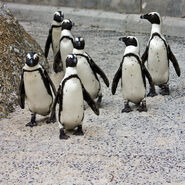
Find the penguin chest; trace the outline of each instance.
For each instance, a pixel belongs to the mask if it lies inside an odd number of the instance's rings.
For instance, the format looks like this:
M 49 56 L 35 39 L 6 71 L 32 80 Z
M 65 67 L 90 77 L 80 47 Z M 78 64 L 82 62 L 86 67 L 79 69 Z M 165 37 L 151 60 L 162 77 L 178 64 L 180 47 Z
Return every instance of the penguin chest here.
M 169 64 L 167 54 L 167 49 L 165 45 L 163 40 L 157 36 L 155 36 L 150 42 L 148 54 L 148 58 L 147 65 L 148 70 L 150 73 L 155 84 L 158 85 L 163 84 L 167 82 L 169 77 Z
M 62 107 L 61 118 L 60 119 L 66 130 L 67 129 L 72 129 L 82 123 L 84 111 L 83 102 L 83 97 L 81 84 L 79 80 L 80 79 L 74 79 L 73 77 L 73 79 L 66 81 L 63 90 L 63 103 Z
M 26 97 L 28 104 L 30 110 L 35 113 L 42 114 L 40 115 L 45 115 L 49 114 L 51 105 L 52 103 L 52 96 L 49 94 L 48 93 L 41 76 L 39 72 L 37 71 L 33 72 L 24 72 L 24 82 Z
M 66 65 L 65 62 L 68 54 L 71 54 L 73 51 L 73 45 L 71 41 L 71 40 L 64 38 L 60 43 L 60 48 L 61 56 L 64 68 L 65 70 L 66 66 L 65 68 Z
M 78 75 L 80 78 L 85 88 L 93 99 L 95 99 L 97 96 L 100 89 L 100 84 L 98 80 L 96 78 L 93 71 L 92 70 L 89 64 L 85 58 L 83 57 L 78 57 L 77 69 Z
M 142 73 L 140 65 L 135 57 L 126 57 L 124 60 L 122 67 L 122 92 L 124 99 L 128 100 L 134 103 L 139 103 L 145 96 L 145 87 L 142 75 Z
M 52 31 L 52 44 L 53 48 L 54 56 L 56 55 L 59 49 L 59 43 L 61 32 L 61 28 L 59 27 L 57 28 L 53 28 Z

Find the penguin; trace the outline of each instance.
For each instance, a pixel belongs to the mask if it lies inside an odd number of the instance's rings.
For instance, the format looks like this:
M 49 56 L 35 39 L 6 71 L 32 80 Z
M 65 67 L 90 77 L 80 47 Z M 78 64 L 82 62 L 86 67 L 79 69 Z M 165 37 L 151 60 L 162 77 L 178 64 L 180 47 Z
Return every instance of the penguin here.
M 56 11 L 53 16 L 53 21 L 49 30 L 49 32 L 45 45 L 45 56 L 47 59 L 50 47 L 51 44 L 52 46 L 52 48 L 54 57 L 55 57 L 59 49 L 59 42 L 61 34 L 61 30 L 62 22 L 64 18 L 64 13 L 61 11 Z
M 121 64 L 113 79 L 112 88 L 112 94 L 114 95 L 120 78 L 121 78 L 122 94 L 125 101 L 124 102 L 124 109 L 122 109 L 122 113 L 125 112 L 129 113 L 128 112 L 132 111 L 131 107 L 129 106 L 129 102 L 139 105 L 138 109 L 136 109 L 140 112 L 145 111 L 147 111 L 146 102 L 146 82 L 145 77 L 147 77 L 150 84 L 153 89 L 152 89 L 155 93 L 154 85 L 151 77 L 149 73 L 143 64 L 142 65 L 141 59 L 139 53 L 139 43 L 136 37 L 130 36 L 126 36 L 128 37 L 123 37 L 119 38 L 119 40 L 124 42 L 126 46 Z
M 31 120 L 30 122 L 25 125 L 30 127 L 37 126 L 36 119 L 36 114 L 42 115 L 44 116 L 48 115 L 51 111 L 52 103 L 53 103 L 53 99 L 56 94 L 55 86 L 54 85 L 44 67 L 39 64 L 39 55 L 33 52 L 29 52 L 26 57 L 26 62 L 24 66 L 22 71 L 20 84 L 19 87 L 19 104 L 22 109 L 26 108 L 25 107 L 25 98 L 27 101 L 29 109 L 31 112 Z M 47 121 L 47 123 L 51 122 L 56 120 L 53 116 L 52 119 Z
M 161 31 L 162 24 L 162 20 L 159 13 L 155 12 L 150 12 L 152 13 L 145 14 L 140 16 L 141 19 L 145 19 L 149 21 L 152 25 L 152 27 L 150 37 L 147 46 L 143 55 L 142 56 L 142 61 L 145 63 L 147 60 L 147 68 L 151 75 L 153 80 L 154 84 L 160 87 L 161 89 L 161 94 L 164 95 L 169 95 L 170 91 L 169 90 L 169 61 L 171 61 L 175 69 L 177 75 L 180 76 L 180 70 L 179 65 L 176 58 L 166 40 L 162 34 Z M 150 89 L 148 96 L 153 96 L 156 94 Z
M 78 76 L 76 67 L 77 63 L 77 58 L 74 54 L 69 54 L 66 59 L 66 71 L 65 75 L 60 84 L 58 90 L 54 103 L 52 112 L 51 116 L 52 118 L 57 104 L 58 102 L 59 106 L 59 110 L 57 112 L 58 122 L 60 130 L 60 133 L 59 138 L 62 139 L 68 139 L 69 137 L 70 136 L 66 135 L 65 130 L 69 130 L 77 128 L 75 132 L 74 131 L 74 135 L 82 135 L 84 134 L 82 128 L 82 123 L 84 116 L 83 100 L 87 101 L 88 105 L 89 105 L 96 115 L 99 115 L 99 110 L 95 103 L 89 94 L 84 87 L 79 77 Z
M 62 63 L 63 71 L 65 74 L 66 65 L 65 60 L 66 62 L 67 55 L 73 52 L 73 42 L 74 38 L 71 33 L 71 30 L 74 25 L 74 23 L 69 19 L 64 19 L 62 22 L 62 29 L 59 44 L 59 50 L 56 55 L 54 61 L 55 59 L 55 63 L 54 70 L 56 73 L 61 72 L 61 65 Z
M 78 75 L 82 82 L 85 88 L 91 96 L 94 99 L 98 98 L 97 103 L 97 104 L 100 108 L 100 104 L 102 99 L 102 95 L 100 82 L 98 78 L 97 73 L 102 78 L 107 87 L 109 87 L 109 81 L 107 77 L 101 68 L 97 66 L 95 62 L 92 59 L 84 50 L 85 44 L 85 40 L 81 37 L 76 37 L 74 40 L 73 47 L 74 45 L 73 54 L 75 54 L 77 57 L 78 61 L 77 65 L 77 69 Z

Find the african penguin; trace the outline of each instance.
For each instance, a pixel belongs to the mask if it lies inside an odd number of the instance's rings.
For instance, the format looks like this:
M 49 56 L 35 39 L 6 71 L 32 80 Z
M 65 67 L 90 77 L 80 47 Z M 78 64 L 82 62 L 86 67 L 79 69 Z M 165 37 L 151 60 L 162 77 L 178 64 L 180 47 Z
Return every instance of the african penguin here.
M 133 110 L 129 107 L 129 102 L 135 103 L 135 104 L 139 105 L 138 110 L 139 111 L 147 111 L 145 96 L 146 96 L 146 84 L 145 77 L 147 77 L 152 88 L 153 87 L 154 88 L 153 82 L 151 77 L 149 73 L 142 63 L 139 54 L 139 44 L 137 38 L 132 36 L 127 36 L 129 37 L 122 37 L 118 40 L 125 42 L 126 47 L 122 61 L 118 70 L 115 75 L 113 79 L 112 88 L 112 94 L 114 95 L 120 78 L 121 78 L 122 94 L 125 101 L 124 102 L 124 108 L 121 112 L 129 112 Z
M 64 19 L 62 23 L 62 29 L 59 44 L 59 48 L 60 46 L 58 53 L 56 55 L 55 59 L 55 63 L 54 70 L 56 73 L 61 71 L 61 69 L 60 67 L 62 63 L 63 70 L 65 74 L 66 64 L 65 60 L 66 62 L 67 55 L 73 52 L 73 39 L 74 39 L 71 33 L 71 30 L 74 25 L 74 23 L 69 19 Z
M 52 47 L 54 58 L 59 50 L 59 42 L 61 34 L 61 28 L 62 22 L 64 18 L 64 15 L 62 11 L 56 11 L 53 16 L 53 21 L 49 30 L 49 32 L 45 45 L 45 56 L 47 59 L 50 47 L 51 44 L 52 46 Z
M 39 61 L 39 57 L 36 53 L 32 52 L 29 52 L 26 57 L 26 62 L 24 66 L 22 71 L 20 84 L 19 87 L 19 103 L 21 108 L 24 109 L 25 107 L 25 98 L 27 102 L 29 109 L 32 113 L 30 122 L 25 125 L 28 126 L 32 127 L 37 125 L 36 120 L 36 114 L 39 114 L 45 116 L 49 114 L 50 113 L 53 101 L 53 96 L 57 94 L 56 93 L 55 87 L 45 69 L 38 63 Z M 53 118 L 46 123 L 48 123 L 52 121 L 55 121 L 53 116 Z
M 101 77 L 104 81 L 107 87 L 109 87 L 109 81 L 107 77 L 104 72 L 100 69 L 92 59 L 84 50 L 85 44 L 85 40 L 81 37 L 75 37 L 73 46 L 74 44 L 73 54 L 75 54 L 76 55 L 78 60 L 77 67 L 78 76 L 79 76 L 85 88 L 91 96 L 94 99 L 98 97 L 97 103 L 99 107 L 101 102 L 102 96 L 101 87 L 100 82 L 98 78 L 97 74 L 101 76 Z
M 175 57 L 161 32 L 162 22 L 162 20 L 158 12 L 152 12 L 147 14 L 139 16 L 141 19 L 145 19 L 149 21 L 152 25 L 151 34 L 145 51 L 143 55 L 142 56 L 142 61 L 145 63 L 147 60 L 147 67 L 152 77 L 154 84 L 160 87 L 162 91 L 161 92 L 162 95 L 169 95 L 169 83 L 168 85 L 169 77 L 169 60 L 171 61 L 173 65 L 178 76 L 180 76 L 180 69 L 177 61 Z M 151 96 L 156 95 L 152 92 L 151 88 L 148 96 Z
M 95 113 L 95 114 L 99 115 L 99 110 L 95 103 L 89 94 L 85 89 L 79 77 L 78 76 L 76 67 L 77 63 L 77 58 L 74 54 L 69 54 L 66 59 L 66 72 L 64 77 L 61 82 L 54 102 L 53 109 L 51 116 L 52 118 L 54 113 L 57 103 L 59 103 L 59 108 L 57 112 L 58 122 L 60 130 L 60 133 L 59 138 L 62 139 L 67 139 L 70 137 L 69 136 L 65 134 L 64 129 L 69 130 L 77 128 L 75 132 L 74 131 L 74 135 L 83 135 L 82 124 L 82 123 L 84 116 L 84 111 L 83 100 L 87 101 L 87 102 L 91 108 Z

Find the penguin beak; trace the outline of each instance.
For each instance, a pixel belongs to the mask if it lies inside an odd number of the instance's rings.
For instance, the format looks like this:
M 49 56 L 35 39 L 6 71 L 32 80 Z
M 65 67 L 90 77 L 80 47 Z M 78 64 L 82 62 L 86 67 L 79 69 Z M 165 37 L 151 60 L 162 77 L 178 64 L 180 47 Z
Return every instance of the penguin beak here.
M 75 26 L 75 24 L 76 23 L 72 22 L 72 26 Z
M 119 41 L 125 42 L 129 39 L 126 37 L 121 37 L 120 36 Z
M 33 67 L 34 65 L 34 60 L 33 59 L 29 59 L 31 60 L 27 61 L 27 65 L 30 67 Z
M 148 14 L 144 14 L 139 17 L 142 19 L 147 19 L 148 18 Z

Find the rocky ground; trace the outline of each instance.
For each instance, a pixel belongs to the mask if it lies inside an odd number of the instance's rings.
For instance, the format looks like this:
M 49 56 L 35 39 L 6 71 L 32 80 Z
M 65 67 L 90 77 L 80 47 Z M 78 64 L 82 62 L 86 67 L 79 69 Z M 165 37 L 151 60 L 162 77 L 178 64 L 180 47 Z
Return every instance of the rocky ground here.
M 14 113 L 9 116 L 9 119 L 4 119 L 0 121 L 0 136 L 1 140 L 0 145 L 0 184 L 6 185 L 19 184 L 37 184 L 86 185 L 95 184 L 99 185 L 112 184 L 134 185 L 139 184 L 143 185 L 180 184 L 185 184 L 185 79 L 185 67 L 184 62 L 185 56 L 184 49 L 185 49 L 184 38 L 168 37 L 167 39 L 179 62 L 181 69 L 181 78 L 177 77 L 171 63 L 170 66 L 170 88 L 171 94 L 164 97 L 160 95 L 153 98 L 147 98 L 147 102 L 148 112 L 144 113 L 137 112 L 136 107 L 132 104 L 134 111 L 128 114 L 120 112 L 123 107 L 123 100 L 121 94 L 120 83 L 116 95 L 112 96 L 110 88 L 106 88 L 101 79 L 104 96 L 99 116 L 94 115 L 89 107 L 85 112 L 83 128 L 86 134 L 83 136 L 74 136 L 69 132 L 71 138 L 65 141 L 58 140 L 59 132 L 57 123 L 47 125 L 44 117 L 37 116 L 39 126 L 32 128 L 25 127 L 25 125 L 30 119 L 30 113 L 28 109 L 22 110 L 18 107 Z M 94 27 L 88 27 L 85 25 L 81 25 L 75 20 L 76 25 L 73 30 L 74 36 L 83 36 L 86 41 L 86 50 L 100 67 L 105 71 L 111 83 L 114 75 L 120 64 L 123 54 L 125 46 L 117 39 L 123 35 L 136 35 L 140 42 L 142 54 L 149 36 L 135 33 L 124 33 L 118 30 Z M 37 41 L 43 49 L 51 20 L 48 20 L 46 24 L 45 15 L 39 16 L 35 14 L 31 17 L 19 12 L 15 14 L 22 25 Z M 51 51 L 49 57 L 50 65 L 52 62 L 52 52 Z

